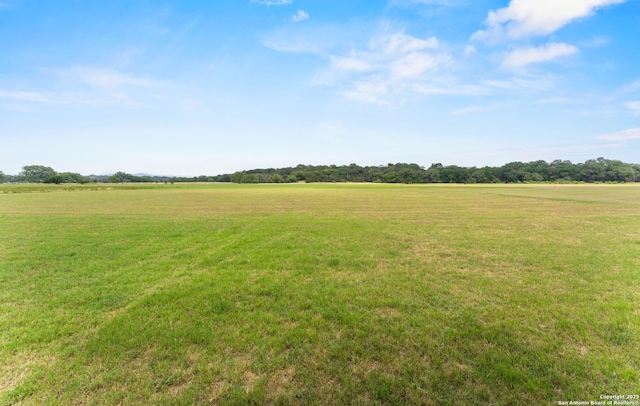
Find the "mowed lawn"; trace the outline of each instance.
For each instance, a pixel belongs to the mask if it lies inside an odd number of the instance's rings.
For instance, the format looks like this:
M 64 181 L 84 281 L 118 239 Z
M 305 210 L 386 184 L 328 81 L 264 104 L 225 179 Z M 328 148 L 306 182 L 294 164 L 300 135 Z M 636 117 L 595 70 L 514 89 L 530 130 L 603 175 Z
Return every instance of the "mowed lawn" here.
M 560 401 L 596 401 L 603 395 L 640 394 L 640 185 L 489 185 L 481 186 L 342 184 L 220 185 L 84 186 L 0 186 L 0 404 L 50 405 L 67 404 L 419 404 L 430 405 L 449 404 L 556 404 Z

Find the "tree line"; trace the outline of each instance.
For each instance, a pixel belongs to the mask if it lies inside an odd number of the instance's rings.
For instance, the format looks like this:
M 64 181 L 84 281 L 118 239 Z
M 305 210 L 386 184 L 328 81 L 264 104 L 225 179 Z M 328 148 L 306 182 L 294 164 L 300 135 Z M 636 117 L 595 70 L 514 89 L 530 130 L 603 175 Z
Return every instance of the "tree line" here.
M 315 182 L 363 182 L 386 183 L 499 183 L 554 182 L 640 182 L 640 164 L 630 164 L 617 160 L 598 158 L 575 164 L 566 160 L 522 162 L 512 162 L 499 167 L 463 167 L 436 163 L 427 168 L 414 164 L 399 163 L 376 166 L 360 166 L 355 164 L 338 166 L 334 165 L 324 166 L 302 165 L 276 169 L 255 169 L 220 175 L 187 177 L 139 176 L 121 172 L 110 175 L 98 176 L 94 175 L 84 176 L 78 173 L 66 172 L 57 173 L 53 168 L 40 165 L 32 165 L 24 166 L 18 175 L 6 175 L 0 171 L 0 183 L 10 182 L 45 183 L 88 183 L 93 182 L 110 183 L 190 182 L 276 183 Z
M 39 165 L 29 165 L 22 167 L 22 171 L 17 175 L 6 175 L 0 170 L 0 183 L 10 182 L 11 183 L 50 183 L 54 184 L 69 183 L 88 183 L 92 181 L 91 179 L 78 173 L 66 172 L 59 173 L 50 167 Z
M 355 164 L 340 166 L 322 166 L 300 165 L 293 167 L 274 169 L 257 169 L 237 172 L 230 175 L 230 181 L 236 183 L 273 183 L 312 182 L 363 182 L 386 183 L 507 183 L 542 182 L 640 182 L 640 164 L 628 164 L 621 161 L 599 158 L 576 164 L 566 160 L 522 162 L 512 162 L 499 167 L 462 167 L 454 165 L 446 166 L 436 162 L 427 168 L 414 164 L 397 163 L 378 166 L 360 166 Z
M 120 171 L 112 175 L 91 175 L 85 176 L 78 173 L 66 172 L 57 172 L 51 167 L 40 165 L 28 165 L 23 167 L 21 172 L 17 175 L 7 175 L 0 171 L 0 183 L 48 183 L 52 184 L 75 183 L 81 184 L 90 183 L 147 183 L 170 182 L 230 182 L 230 174 L 211 176 L 183 177 L 157 176 L 149 175 L 139 176 Z

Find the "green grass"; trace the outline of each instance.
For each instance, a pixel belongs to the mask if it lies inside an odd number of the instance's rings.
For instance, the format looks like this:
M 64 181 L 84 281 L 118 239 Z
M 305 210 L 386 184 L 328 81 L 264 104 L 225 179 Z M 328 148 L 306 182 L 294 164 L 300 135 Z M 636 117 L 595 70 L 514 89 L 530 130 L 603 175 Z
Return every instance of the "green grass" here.
M 561 400 L 599 400 L 600 395 L 640 394 L 640 185 L 421 186 L 417 185 L 271 185 L 33 186 L 0 186 L 0 404 L 426 404 L 556 404 Z

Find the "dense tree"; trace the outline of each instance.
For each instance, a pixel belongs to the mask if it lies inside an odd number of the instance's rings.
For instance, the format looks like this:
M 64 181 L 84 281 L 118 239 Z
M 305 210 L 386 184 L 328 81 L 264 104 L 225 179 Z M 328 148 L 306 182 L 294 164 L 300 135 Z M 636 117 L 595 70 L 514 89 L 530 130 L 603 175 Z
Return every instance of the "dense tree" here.
M 78 173 L 64 172 L 63 173 L 59 173 L 62 179 L 62 183 L 78 183 L 82 184 L 90 182 L 90 180 L 86 177 L 85 177 Z
M 36 165 L 25 166 L 19 175 L 9 176 L 0 173 L 0 182 L 32 182 L 59 181 L 61 176 L 61 183 L 110 182 L 116 183 L 131 182 L 220 182 L 249 183 L 340 182 L 417 183 L 500 183 L 547 182 L 640 182 L 640 164 L 629 164 L 616 160 L 609 160 L 601 157 L 576 164 L 566 160 L 521 162 L 511 162 L 500 167 L 461 167 L 454 165 L 446 166 L 440 163 L 434 163 L 427 169 L 416 164 L 399 163 L 364 167 L 354 164 L 340 166 L 332 165 L 326 166 L 298 165 L 294 167 L 280 168 L 255 169 L 213 176 L 203 175 L 191 178 L 179 177 L 138 176 L 119 171 L 111 176 L 100 176 L 92 175 L 85 177 L 77 173 L 66 172 L 58 174 L 52 168 Z
M 60 175 L 57 174 L 55 175 L 50 176 L 43 181 L 45 183 L 56 184 L 60 184 L 64 182 L 64 178 Z
M 379 166 L 363 167 L 353 164 L 342 166 L 315 166 L 299 165 L 294 167 L 275 169 L 255 169 L 248 171 L 237 172 L 228 176 L 229 181 L 240 183 L 258 183 L 281 182 L 280 177 L 289 182 L 303 181 L 308 182 L 366 182 L 389 183 L 493 183 L 554 182 L 640 182 L 640 165 L 598 158 L 581 164 L 574 164 L 569 161 L 557 160 L 550 163 L 541 160 L 530 162 L 512 162 L 499 167 L 461 167 L 454 165 L 446 166 L 439 163 L 433 164 L 427 169 L 415 164 L 396 163 Z
M 119 171 L 113 175 L 108 178 L 108 182 L 113 183 L 140 183 L 157 182 L 162 180 L 166 180 L 167 178 L 160 177 L 138 176 L 123 172 Z
M 39 165 L 29 165 L 23 167 L 20 175 L 26 182 L 33 183 L 42 183 L 48 178 L 52 176 L 56 175 L 56 171 L 50 167 Z

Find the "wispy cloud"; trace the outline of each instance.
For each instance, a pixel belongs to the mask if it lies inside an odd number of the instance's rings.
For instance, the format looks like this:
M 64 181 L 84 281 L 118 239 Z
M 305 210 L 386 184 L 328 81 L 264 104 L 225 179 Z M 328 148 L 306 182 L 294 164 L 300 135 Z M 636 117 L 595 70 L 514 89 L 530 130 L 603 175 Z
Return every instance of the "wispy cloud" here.
M 386 27 L 382 30 L 353 40 L 359 43 L 350 47 L 345 47 L 344 38 L 338 38 L 333 41 L 330 36 L 319 36 L 316 31 L 302 33 L 297 31 L 286 33 L 279 33 L 265 37 L 262 41 L 263 45 L 282 52 L 310 53 L 326 58 L 329 62 L 328 66 L 316 74 L 313 81 L 315 84 L 340 88 L 337 92 L 353 99 L 380 102 L 383 95 L 388 95 L 397 89 L 410 87 L 408 82 L 418 82 L 424 79 L 427 72 L 434 72 L 448 64 L 452 58 L 449 54 L 439 50 L 440 44 L 436 37 L 420 38 L 407 34 L 403 31 L 389 31 Z
M 445 68 L 452 58 L 448 53 L 439 51 L 439 42 L 435 37 L 419 38 L 401 32 L 381 34 L 370 40 L 368 46 L 363 49 L 353 50 L 347 55 L 330 55 L 331 65 L 321 76 L 328 80 L 324 84 L 333 84 L 340 88 L 338 92 L 348 98 L 359 101 L 378 104 L 389 104 L 393 99 L 402 98 L 399 94 L 408 91 L 419 92 L 419 85 L 423 84 L 441 69 Z
M 140 100 L 148 97 L 148 91 L 152 89 L 159 89 L 168 85 L 168 83 L 144 77 L 132 75 L 106 68 L 73 67 L 64 69 L 45 69 L 44 72 L 54 75 L 54 81 L 55 85 L 44 91 L 40 90 L 16 90 L 0 89 L 0 99 L 16 102 L 57 105 L 109 105 L 140 106 L 144 104 Z M 145 89 L 145 94 L 135 91 L 138 89 Z
M 569 0 L 559 1 L 540 0 L 536 1 L 528 0 L 512 0 L 507 7 L 490 11 L 485 22 L 487 29 L 478 31 L 472 36 L 477 40 L 498 41 L 508 38 L 520 38 L 533 36 L 548 35 L 577 19 L 592 15 L 599 9 L 611 5 L 622 3 L 627 0 Z
M 106 68 L 74 67 L 67 70 L 59 70 L 58 73 L 68 77 L 74 77 L 92 87 L 100 89 L 109 92 L 128 87 L 150 87 L 162 84 L 163 82 L 156 80 L 129 74 Z
M 553 154 L 557 156 L 561 156 L 568 153 L 576 153 L 594 151 L 599 151 L 598 153 L 608 149 L 619 148 L 620 144 L 616 142 L 605 144 L 601 143 L 585 144 L 572 144 L 552 146 L 547 146 L 535 148 L 529 148 L 525 150 L 519 150 L 523 153 L 525 153 L 531 157 L 531 159 L 540 159 L 540 156 Z
M 455 7 L 464 5 L 466 0 L 390 0 L 389 3 L 390 6 L 405 6 L 423 5 Z
M 633 128 L 629 129 L 615 133 L 603 135 L 598 137 L 599 139 L 611 141 L 624 141 L 640 139 L 640 128 Z
M 299 10 L 292 16 L 292 20 L 295 22 L 300 22 L 305 20 L 309 18 L 309 14 L 303 10 Z
M 58 103 L 62 101 L 57 99 L 50 94 L 42 92 L 15 91 L 4 90 L 0 89 L 0 99 L 4 99 L 8 100 L 25 102 L 40 103 Z
M 463 52 L 463 56 L 467 57 L 476 53 L 477 51 L 476 47 L 472 45 L 466 45 Z
M 639 115 L 640 115 L 640 101 L 631 101 L 626 103 L 625 102 L 625 107 L 626 107 L 634 113 L 634 114 Z
M 268 6 L 282 6 L 291 4 L 294 0 L 251 0 L 251 4 L 252 3 Z
M 563 104 L 576 103 L 579 101 L 573 98 L 564 97 L 558 96 L 560 97 L 553 97 L 541 99 L 538 102 L 538 104 Z
M 638 80 L 626 86 L 621 90 L 624 92 L 630 92 L 639 91 L 640 89 L 640 80 Z
M 544 92 L 549 91 L 554 88 L 554 82 L 552 78 L 548 77 L 511 77 L 506 79 L 492 80 L 482 80 L 479 84 L 491 88 L 493 93 L 500 91 L 507 93 L 511 93 L 515 91 L 520 92 Z
M 356 57 L 350 57 L 330 56 L 332 62 L 331 65 L 332 70 L 338 71 L 351 72 L 365 72 L 373 70 L 374 68 L 373 66 L 364 60 L 360 59 Z
M 328 59 L 328 65 L 313 76 L 312 84 L 332 88 L 334 93 L 356 101 L 382 105 L 393 105 L 405 103 L 413 96 L 426 96 L 449 95 L 470 96 L 541 92 L 548 92 L 554 88 L 554 79 L 547 75 L 536 76 L 520 74 L 516 77 L 510 74 L 473 72 L 473 68 L 468 68 L 468 57 L 477 52 L 472 44 L 467 47 L 459 60 L 435 37 L 423 38 L 411 35 L 402 30 L 390 30 L 387 23 L 382 29 L 359 38 L 356 44 L 346 48 L 340 39 L 331 44 L 319 40 L 320 35 L 309 35 L 314 31 L 288 30 L 269 35 L 262 40 L 263 45 L 282 52 L 310 53 Z M 513 50 L 506 58 L 503 66 L 513 68 L 547 61 L 576 52 L 577 48 L 567 44 L 552 43 L 538 48 L 525 48 Z M 461 72 L 472 72 L 468 76 Z
M 593 38 L 589 40 L 585 40 L 580 42 L 579 45 L 586 48 L 596 48 L 605 46 L 609 44 L 610 42 L 609 38 L 600 36 Z
M 333 49 L 338 48 L 346 35 L 352 35 L 353 33 L 340 27 L 332 26 L 310 26 L 305 24 L 299 25 L 292 25 L 287 29 L 281 29 L 263 35 L 259 42 L 266 47 L 280 52 L 293 53 L 305 53 L 325 56 Z
M 451 115 L 456 116 L 460 116 L 464 115 L 477 113 L 493 109 L 496 106 L 483 104 L 484 105 L 479 105 L 469 106 L 464 108 L 458 109 L 452 112 Z
M 507 55 L 503 61 L 503 66 L 509 68 L 522 67 L 534 63 L 548 62 L 563 56 L 567 56 L 578 52 L 579 51 L 577 47 L 564 43 L 549 43 L 539 47 L 533 47 L 519 48 L 512 51 Z

